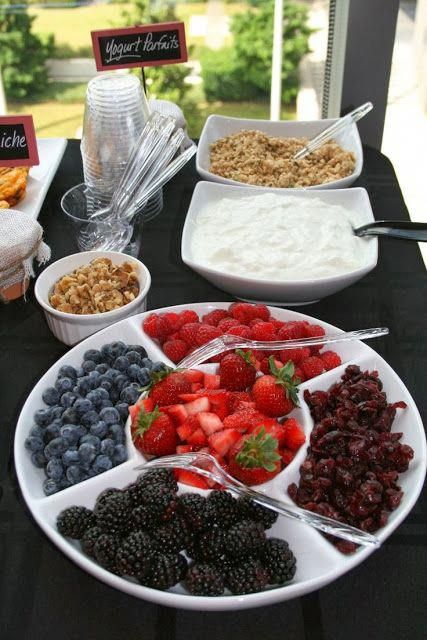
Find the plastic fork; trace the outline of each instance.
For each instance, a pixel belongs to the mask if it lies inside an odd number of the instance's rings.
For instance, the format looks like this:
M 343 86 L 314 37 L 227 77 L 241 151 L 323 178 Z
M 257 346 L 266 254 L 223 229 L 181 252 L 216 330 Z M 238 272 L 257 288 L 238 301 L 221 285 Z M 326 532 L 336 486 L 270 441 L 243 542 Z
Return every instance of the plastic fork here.
M 359 340 L 372 338 L 389 334 L 389 329 L 385 327 L 374 328 L 363 329 L 311 338 L 306 338 L 278 341 L 259 341 L 247 339 L 230 334 L 226 334 L 212 340 L 194 351 L 178 363 L 178 368 L 191 368 L 227 350 L 240 348 L 249 349 L 267 349 L 271 351 L 290 349 L 301 347 L 319 345 L 324 345 L 333 343 L 358 339 Z
M 364 546 L 379 546 L 380 542 L 377 537 L 344 523 L 322 515 L 300 508 L 293 504 L 287 503 L 259 492 L 243 484 L 234 478 L 223 469 L 214 457 L 207 453 L 201 452 L 166 456 L 149 461 L 134 468 L 143 472 L 158 468 L 172 469 L 177 468 L 188 469 L 220 484 L 236 495 L 248 497 L 259 504 L 272 510 L 285 517 L 297 520 L 323 532 Z

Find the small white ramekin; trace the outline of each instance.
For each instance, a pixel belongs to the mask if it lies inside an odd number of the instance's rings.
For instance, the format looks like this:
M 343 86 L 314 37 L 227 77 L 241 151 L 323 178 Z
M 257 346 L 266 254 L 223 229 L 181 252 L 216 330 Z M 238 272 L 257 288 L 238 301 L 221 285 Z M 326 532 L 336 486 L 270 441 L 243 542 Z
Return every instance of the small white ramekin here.
M 88 251 L 67 256 L 48 266 L 40 275 L 35 284 L 35 295 L 38 302 L 43 308 L 48 326 L 57 339 L 68 345 L 73 345 L 102 329 L 117 322 L 146 310 L 147 295 L 151 285 L 151 276 L 149 271 L 143 263 L 135 258 L 129 257 L 122 253 L 111 251 Z M 137 297 L 130 303 L 118 309 L 102 313 L 80 315 L 63 312 L 53 308 L 49 301 L 49 296 L 56 282 L 65 275 L 70 273 L 77 268 L 90 263 L 94 258 L 108 257 L 115 265 L 126 261 L 134 263 L 137 269 L 140 289 Z

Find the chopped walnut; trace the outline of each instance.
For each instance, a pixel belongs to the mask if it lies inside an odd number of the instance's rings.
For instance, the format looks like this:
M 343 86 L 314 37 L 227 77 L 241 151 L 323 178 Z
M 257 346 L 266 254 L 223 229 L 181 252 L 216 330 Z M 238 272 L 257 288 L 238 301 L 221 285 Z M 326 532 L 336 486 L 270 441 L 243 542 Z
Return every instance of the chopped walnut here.
M 126 262 L 115 266 L 109 258 L 96 258 L 88 265 L 81 266 L 72 272 L 63 276 L 54 286 L 49 299 L 50 303 L 55 309 L 68 313 L 79 314 L 90 314 L 101 313 L 120 308 L 135 299 L 139 292 L 139 284 L 135 264 Z

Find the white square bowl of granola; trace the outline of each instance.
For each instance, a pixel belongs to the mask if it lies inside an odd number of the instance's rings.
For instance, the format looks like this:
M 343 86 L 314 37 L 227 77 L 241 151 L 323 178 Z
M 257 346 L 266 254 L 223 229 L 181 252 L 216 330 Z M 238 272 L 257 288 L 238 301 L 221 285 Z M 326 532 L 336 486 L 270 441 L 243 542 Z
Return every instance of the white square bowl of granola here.
M 338 135 L 335 140 L 330 142 L 300 161 L 290 161 L 291 156 L 304 145 L 304 143 L 334 123 L 337 119 L 328 119 L 313 121 L 277 121 L 226 117 L 213 114 L 208 117 L 201 134 L 196 159 L 196 168 L 202 179 L 232 185 L 261 186 L 265 188 L 298 189 L 331 189 L 348 187 L 359 177 L 363 164 L 363 151 L 357 126 L 354 122 Z

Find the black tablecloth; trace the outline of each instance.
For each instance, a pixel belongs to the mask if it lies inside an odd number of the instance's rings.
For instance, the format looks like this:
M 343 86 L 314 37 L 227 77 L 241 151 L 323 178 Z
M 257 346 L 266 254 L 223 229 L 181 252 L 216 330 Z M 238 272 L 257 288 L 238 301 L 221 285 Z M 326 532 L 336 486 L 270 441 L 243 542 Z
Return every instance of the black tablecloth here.
M 426 638 L 426 497 L 421 496 L 411 514 L 381 549 L 360 566 L 323 589 L 299 599 L 265 608 L 226 613 L 202 613 L 162 608 L 116 591 L 90 576 L 69 561 L 44 535 L 32 519 L 20 495 L 14 470 L 12 453 L 14 430 L 21 407 L 36 381 L 68 349 L 52 336 L 36 303 L 31 285 L 26 302 L 19 300 L 1 307 L 0 392 L 1 401 L 0 450 L 0 639 L 5 640 L 90 640 L 94 639 L 157 640 L 211 639 L 234 640 L 253 638 L 273 640 L 286 638 L 312 640 L 397 640 Z M 301 311 L 346 329 L 384 325 L 389 327 L 391 335 L 371 343 L 399 374 L 411 392 L 423 417 L 427 414 L 427 402 L 424 390 L 426 358 L 426 273 L 417 244 L 385 239 L 381 241 L 378 267 L 357 284 L 316 304 L 304 307 Z M 191 163 L 164 189 L 165 205 L 163 213 L 145 227 L 141 257 L 152 273 L 152 286 L 149 296 L 149 308 L 200 301 L 226 300 L 230 298 L 183 265 L 180 256 L 181 231 L 197 176 Z M 76 251 L 60 210 L 60 197 L 70 187 L 81 181 L 82 175 L 78 142 L 70 141 L 63 160 L 49 191 L 39 218 L 52 251 L 52 260 Z M 357 185 L 367 187 L 376 219 L 406 219 L 408 215 L 392 166 L 378 151 L 366 147 L 364 171 Z

